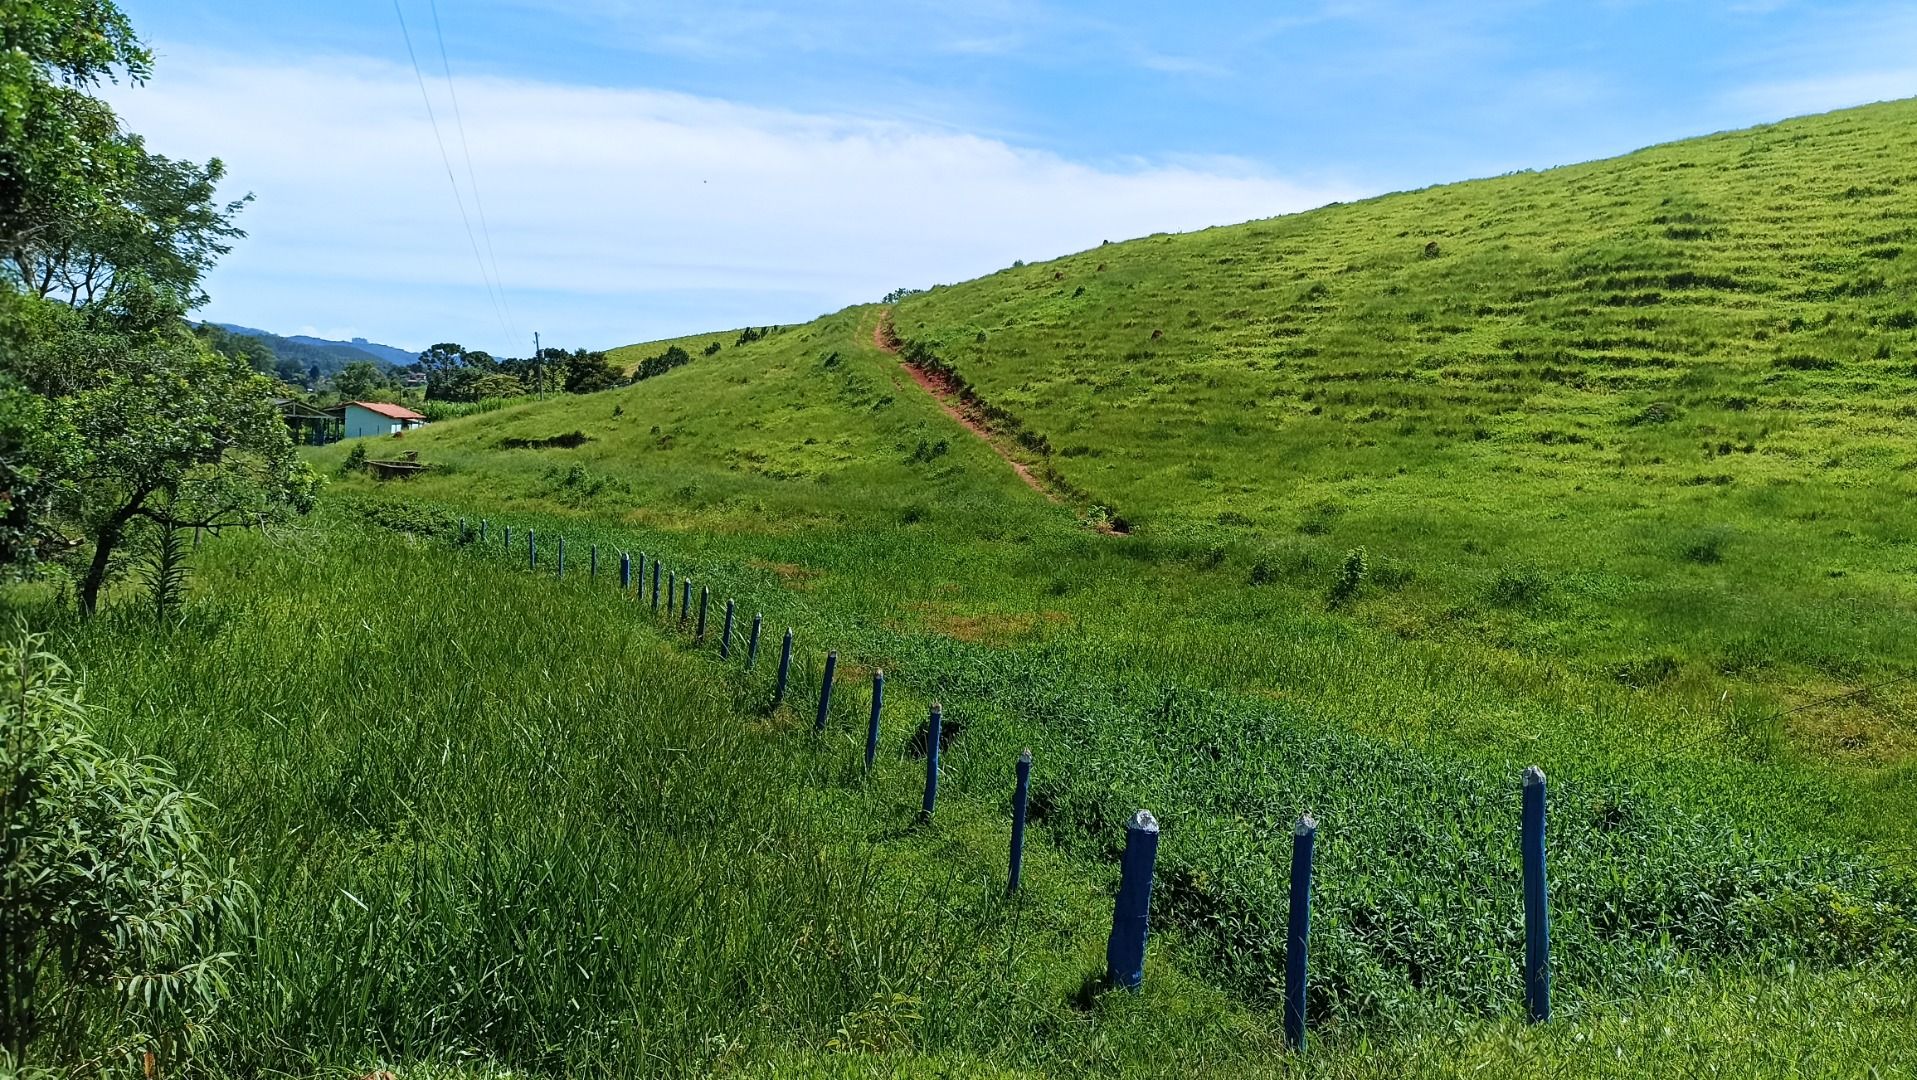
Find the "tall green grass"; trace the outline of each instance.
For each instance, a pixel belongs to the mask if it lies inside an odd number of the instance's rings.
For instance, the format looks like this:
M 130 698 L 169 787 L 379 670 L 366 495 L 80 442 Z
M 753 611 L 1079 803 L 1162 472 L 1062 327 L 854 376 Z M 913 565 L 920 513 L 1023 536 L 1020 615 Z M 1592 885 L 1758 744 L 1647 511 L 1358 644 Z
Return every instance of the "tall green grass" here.
M 799 679 L 794 708 L 767 714 L 770 663 L 748 676 L 599 583 L 526 572 L 518 559 L 329 513 L 309 533 L 221 538 L 196 554 L 197 594 L 174 625 L 129 602 L 88 625 L 55 620 L 58 643 L 84 674 L 105 741 L 167 758 L 211 803 L 210 829 L 259 898 L 257 923 L 225 942 L 236 958 L 199 1066 L 217 1074 L 357 1072 L 392 1063 L 405 1075 L 524 1073 L 539 1075 L 1389 1075 L 1413 1062 L 1421 1072 L 1515 1074 L 1515 1055 L 1544 1055 L 1569 1072 L 1600 1070 L 1614 1048 L 1678 1064 L 1769 1068 L 1790 1060 L 1836 1074 L 1866 1061 L 1890 1068 L 1917 1056 L 1909 1029 L 1864 1041 L 1857 1029 L 1908 1004 L 1910 976 L 1893 950 L 1870 962 L 1777 944 L 1789 967 L 1753 949 L 1609 979 L 1580 956 L 1632 965 L 1684 946 L 1643 934 L 1644 954 L 1592 953 L 1579 908 L 1617 883 L 1572 881 L 1606 850 L 1571 823 L 1560 835 L 1566 1022 L 1542 1033 L 1483 1015 L 1482 1001 L 1440 986 L 1389 995 L 1373 1013 L 1351 1010 L 1353 905 L 1416 921 L 1441 969 L 1495 995 L 1505 975 L 1457 965 L 1511 942 L 1478 921 L 1512 873 L 1475 870 L 1440 838 L 1424 853 L 1403 825 L 1444 819 L 1437 807 L 1476 781 L 1389 751 L 1322 730 L 1261 732 L 1261 745 L 1367 770 L 1380 789 L 1413 796 L 1383 816 L 1353 792 L 1350 807 L 1330 806 L 1321 894 L 1319 1037 L 1308 1060 L 1283 1056 L 1254 972 L 1221 959 L 1222 923 L 1193 918 L 1199 868 L 1245 875 L 1272 855 L 1224 827 L 1226 809 L 1179 802 L 1201 792 L 1174 775 L 1191 733 L 1231 730 L 1230 714 L 1173 702 L 1166 751 L 1156 758 L 1099 755 L 1125 723 L 1073 724 L 1065 714 L 1125 700 L 1039 703 L 1069 684 L 1032 667 L 1028 701 L 1006 713 L 966 684 L 998 682 L 986 656 L 947 655 L 935 687 L 965 726 L 950 752 L 942 811 L 930 828 L 914 823 L 920 766 L 909 751 L 926 670 L 903 655 L 878 773 L 858 774 L 857 685 L 846 685 L 824 740 L 808 731 L 816 674 Z M 1088 994 L 1100 970 L 1115 836 L 1095 819 L 1145 793 L 1166 800 L 1167 839 L 1154 947 L 1143 996 Z M 1022 737 L 1039 747 L 1041 809 L 1025 896 L 1002 898 L 1007 750 Z M 1686 844 L 1682 827 L 1644 850 L 1675 868 L 1741 864 L 1766 889 L 1760 860 Z M 1392 880 L 1447 896 L 1431 911 L 1391 907 Z M 1319 800 L 1327 783 L 1276 761 Z M 1787 1017 L 1804 1029 L 1789 1038 L 1772 1026 Z

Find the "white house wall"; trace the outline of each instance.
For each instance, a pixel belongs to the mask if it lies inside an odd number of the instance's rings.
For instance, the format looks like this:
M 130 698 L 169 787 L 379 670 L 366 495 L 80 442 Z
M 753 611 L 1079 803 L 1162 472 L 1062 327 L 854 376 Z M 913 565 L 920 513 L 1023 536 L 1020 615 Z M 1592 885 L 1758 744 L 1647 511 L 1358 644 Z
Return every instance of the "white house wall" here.
M 346 438 L 354 438 L 370 436 L 389 436 L 400 431 L 402 427 L 402 422 L 364 409 L 349 406 L 345 411 L 344 432 Z

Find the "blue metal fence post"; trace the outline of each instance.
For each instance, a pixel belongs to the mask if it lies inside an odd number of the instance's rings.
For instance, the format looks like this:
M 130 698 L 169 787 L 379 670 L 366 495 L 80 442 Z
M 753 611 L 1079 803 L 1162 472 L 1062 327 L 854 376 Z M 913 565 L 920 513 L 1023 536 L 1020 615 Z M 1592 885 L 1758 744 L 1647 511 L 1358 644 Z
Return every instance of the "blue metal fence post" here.
M 784 636 L 775 691 L 772 704 L 774 710 L 781 705 L 787 689 L 793 645 L 793 632 L 789 627 Z
M 931 820 L 935 810 L 939 773 L 940 745 L 942 738 L 942 706 L 938 703 L 932 703 L 929 711 L 926 753 L 926 770 L 921 820 Z
M 1307 1022 L 1307 993 L 1311 887 L 1313 868 L 1316 822 L 1310 815 L 1301 815 L 1294 828 L 1290 888 L 1290 904 L 1287 936 L 1284 1027 L 1287 1046 L 1301 1052 L 1305 1046 Z
M 1028 805 L 1032 752 L 1029 748 L 1024 748 L 1019 756 L 1016 767 L 1016 782 L 1012 805 L 1013 815 L 1010 846 L 1008 882 L 1007 895 L 1016 893 L 1020 886 L 1022 871 L 1022 858 Z
M 884 675 L 882 670 L 877 670 L 874 674 L 864 758 L 864 770 L 869 773 L 874 764 L 879 738 L 884 692 Z
M 695 636 L 699 641 L 703 641 L 706 632 L 709 601 L 709 586 L 701 586 Z
M 620 587 L 622 594 L 630 591 L 632 579 L 632 561 L 630 552 L 622 552 L 620 563 Z
M 749 640 L 747 654 L 745 662 L 745 670 L 750 671 L 754 666 L 759 646 L 763 622 L 763 613 L 757 613 L 754 618 Z
M 728 659 L 730 654 L 735 612 L 735 603 L 731 598 L 726 601 L 720 648 L 720 655 L 722 659 Z
M 596 582 L 596 578 L 599 561 L 597 545 L 595 544 L 590 546 L 590 557 L 589 580 Z
M 672 614 L 677 593 L 677 578 L 676 571 L 668 571 L 667 578 L 666 601 L 666 613 L 669 618 Z
M 467 535 L 467 525 L 466 521 L 463 517 L 458 519 L 456 534 L 456 543 L 465 543 Z
M 481 543 L 487 542 L 489 530 L 489 520 L 481 518 L 479 525 L 479 531 L 478 538 Z
M 512 546 L 512 527 L 508 524 L 503 527 L 503 546 L 509 554 Z
M 1160 833 L 1157 821 L 1148 810 L 1140 809 L 1128 824 L 1126 842 L 1121 864 L 1121 881 L 1114 907 L 1113 922 L 1107 949 L 1107 979 L 1113 986 L 1135 991 L 1141 987 L 1148 931 L 1150 898 Z
M 690 612 L 691 600 L 691 581 L 688 576 L 682 580 L 682 592 L 679 613 L 679 617 L 681 624 L 685 622 Z
M 655 556 L 652 566 L 651 599 L 651 606 L 656 612 L 659 607 L 660 599 L 660 584 L 661 566 Z
M 1548 894 L 1546 876 L 1546 777 L 1538 766 L 1529 766 L 1523 774 L 1521 845 L 1522 856 L 1525 935 L 1525 956 L 1524 967 L 1525 1001 L 1529 1018 L 1534 1023 L 1548 1022 L 1551 1014 L 1550 998 L 1549 927 Z
M 536 569 L 537 563 L 536 535 L 534 529 L 528 528 L 527 533 L 529 556 L 529 569 Z
M 825 730 L 833 688 L 837 662 L 837 651 L 830 651 L 826 659 L 815 723 L 815 732 L 821 732 Z

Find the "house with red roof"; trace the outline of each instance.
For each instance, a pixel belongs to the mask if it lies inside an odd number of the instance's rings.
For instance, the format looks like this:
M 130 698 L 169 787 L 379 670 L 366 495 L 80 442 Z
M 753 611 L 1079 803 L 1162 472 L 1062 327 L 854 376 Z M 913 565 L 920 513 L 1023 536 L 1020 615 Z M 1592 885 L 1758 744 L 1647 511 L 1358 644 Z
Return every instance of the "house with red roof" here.
M 381 402 L 354 401 L 340 403 L 326 411 L 342 418 L 344 438 L 397 435 L 424 424 L 427 420 L 422 414 L 395 404 Z

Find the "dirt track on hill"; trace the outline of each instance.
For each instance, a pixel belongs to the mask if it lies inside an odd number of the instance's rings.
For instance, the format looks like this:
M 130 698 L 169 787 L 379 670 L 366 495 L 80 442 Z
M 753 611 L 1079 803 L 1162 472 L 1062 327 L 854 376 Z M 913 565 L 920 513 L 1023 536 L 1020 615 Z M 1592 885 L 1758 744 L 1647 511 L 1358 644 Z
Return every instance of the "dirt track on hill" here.
M 916 383 L 928 392 L 945 412 L 988 446 L 1009 465 L 1025 484 L 1051 501 L 1059 501 L 1026 465 L 1017 460 L 994 439 L 986 419 L 964 401 L 957 387 L 949 377 L 914 365 L 903 358 L 896 338 L 889 334 L 889 313 L 882 313 L 875 326 L 873 340 L 875 347 L 888 354 L 899 356 L 900 365 Z

